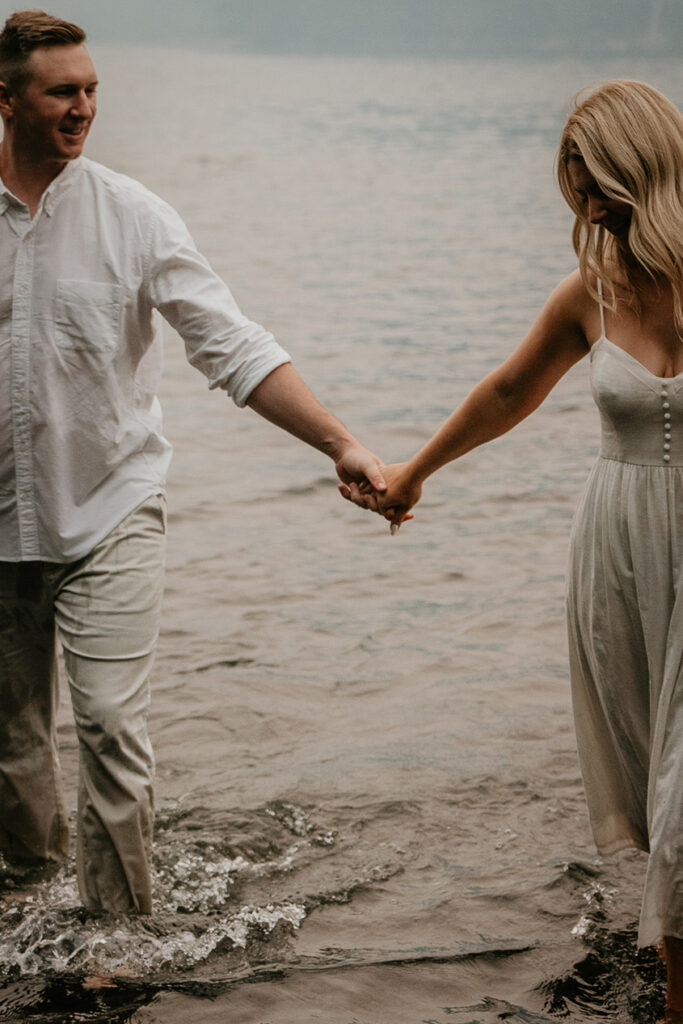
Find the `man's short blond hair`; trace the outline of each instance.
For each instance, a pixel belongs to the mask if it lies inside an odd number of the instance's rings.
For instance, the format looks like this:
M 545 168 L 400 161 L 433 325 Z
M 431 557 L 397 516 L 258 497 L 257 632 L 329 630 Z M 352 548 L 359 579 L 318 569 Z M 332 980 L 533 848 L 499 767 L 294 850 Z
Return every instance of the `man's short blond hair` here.
M 42 47 L 72 45 L 82 44 L 86 38 L 86 32 L 77 25 L 51 15 L 39 9 L 15 11 L 6 21 L 0 35 L 0 80 L 13 92 L 22 92 L 30 78 L 28 60 L 33 50 Z

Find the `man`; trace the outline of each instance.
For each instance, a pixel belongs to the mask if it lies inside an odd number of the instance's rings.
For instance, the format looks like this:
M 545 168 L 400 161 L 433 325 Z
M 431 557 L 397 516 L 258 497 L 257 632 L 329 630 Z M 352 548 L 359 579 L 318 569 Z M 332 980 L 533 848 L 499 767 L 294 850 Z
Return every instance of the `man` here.
M 271 334 L 241 314 L 231 295 L 197 251 L 177 213 L 137 183 L 81 156 L 96 109 L 96 77 L 81 28 L 37 10 L 13 13 L 0 34 L 0 111 L 5 129 L 0 151 L 0 696 L 0 848 L 8 861 L 27 867 L 58 862 L 66 853 L 67 825 L 59 791 L 55 731 L 55 633 L 62 646 L 79 740 L 80 763 L 77 862 L 80 895 L 88 909 L 151 911 L 152 755 L 145 724 L 151 666 L 158 629 L 164 556 L 164 484 L 171 448 L 161 435 L 158 400 L 159 355 L 154 323 L 157 310 L 182 334 L 190 362 L 234 399 L 332 457 L 347 494 L 384 486 L 378 462 L 310 393 Z

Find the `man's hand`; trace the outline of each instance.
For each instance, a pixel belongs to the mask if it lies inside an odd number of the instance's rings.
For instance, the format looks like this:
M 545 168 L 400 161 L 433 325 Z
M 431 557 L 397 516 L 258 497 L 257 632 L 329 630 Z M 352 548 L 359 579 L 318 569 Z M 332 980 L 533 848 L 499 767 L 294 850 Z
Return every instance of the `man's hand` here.
M 337 465 L 338 474 L 344 482 L 339 485 L 339 490 L 343 497 L 360 507 L 377 512 L 390 522 L 393 534 L 402 523 L 413 518 L 410 509 L 419 501 L 422 489 L 421 484 L 416 482 L 408 470 L 408 463 L 401 463 L 390 466 L 382 466 L 379 475 L 382 482 L 381 487 L 373 482 L 377 476 L 365 468 L 365 480 L 358 476 L 349 480 L 345 472 Z M 380 467 L 378 460 L 365 449 L 360 450 Z
M 340 479 L 339 490 L 343 497 L 361 507 L 377 511 L 377 495 L 385 490 L 386 485 L 383 474 L 381 461 L 367 449 L 356 441 L 347 446 L 335 463 L 337 472 Z

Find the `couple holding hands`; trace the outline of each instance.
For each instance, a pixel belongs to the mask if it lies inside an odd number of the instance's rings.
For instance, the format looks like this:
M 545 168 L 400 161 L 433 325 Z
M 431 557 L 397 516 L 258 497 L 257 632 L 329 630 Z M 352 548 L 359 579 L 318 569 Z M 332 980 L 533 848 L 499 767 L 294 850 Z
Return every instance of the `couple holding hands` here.
M 590 359 L 591 387 L 602 418 L 602 447 L 581 499 L 572 531 L 568 593 L 571 680 L 579 753 L 593 831 L 601 855 L 634 846 L 649 853 L 639 932 L 640 945 L 659 943 L 667 966 L 667 1022 L 683 1022 L 683 119 L 678 108 L 653 87 L 631 80 L 607 81 L 577 101 L 562 133 L 557 162 L 559 186 L 575 217 L 573 239 L 579 267 L 556 287 L 521 345 L 476 387 L 423 447 L 406 462 L 385 467 L 316 401 L 270 333 L 242 315 L 229 291 L 200 255 L 177 213 L 139 184 L 81 156 L 96 109 L 97 80 L 82 28 L 36 10 L 13 13 L 0 33 L 0 180 L 0 686 L 4 710 L 0 726 L 0 851 L 23 871 L 63 859 L 69 833 L 59 790 L 55 730 L 55 637 L 61 645 L 76 718 L 80 760 L 77 865 L 80 895 L 89 909 L 150 913 L 153 758 L 145 725 L 163 582 L 165 527 L 164 483 L 171 450 L 160 430 L 157 312 L 183 336 L 189 361 L 234 399 L 333 458 L 344 498 L 387 517 L 394 531 L 411 516 L 427 478 L 454 459 L 511 429 L 537 408 L 560 378 L 586 354 Z

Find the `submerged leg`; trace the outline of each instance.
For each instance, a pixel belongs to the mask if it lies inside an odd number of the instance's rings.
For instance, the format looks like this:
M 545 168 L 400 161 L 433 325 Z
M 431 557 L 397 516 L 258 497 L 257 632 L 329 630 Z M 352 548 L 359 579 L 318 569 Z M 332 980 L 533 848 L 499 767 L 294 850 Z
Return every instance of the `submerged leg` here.
M 153 655 L 127 660 L 88 659 L 66 651 L 65 658 L 79 740 L 79 772 L 77 854 L 77 870 L 80 894 L 85 906 L 92 910 L 151 912 L 151 858 L 153 815 L 153 755 L 146 728 L 146 718 L 149 699 L 149 679 Z
M 77 863 L 79 888 L 85 907 L 94 910 L 151 912 L 151 851 L 153 820 L 153 757 L 146 726 L 150 691 L 149 682 L 158 630 L 163 581 L 165 527 L 162 500 L 154 497 L 130 514 L 88 556 L 63 572 L 55 604 L 57 622 L 73 704 L 80 751 Z
M 666 1003 L 667 1011 L 666 1020 L 676 1024 L 683 1024 L 683 940 L 672 936 L 665 936 L 664 941 L 664 952 L 667 969 L 667 994 Z
M 62 860 L 67 851 L 68 831 L 60 790 L 55 723 L 57 684 L 52 600 L 43 563 L 0 563 L 0 700 L 2 707 L 0 718 L 0 848 L 8 860 L 22 869 L 41 866 Z

